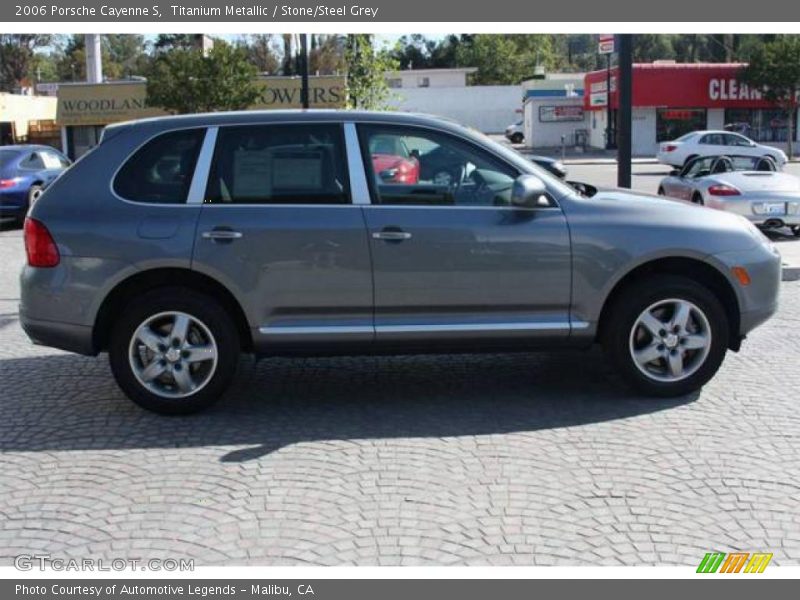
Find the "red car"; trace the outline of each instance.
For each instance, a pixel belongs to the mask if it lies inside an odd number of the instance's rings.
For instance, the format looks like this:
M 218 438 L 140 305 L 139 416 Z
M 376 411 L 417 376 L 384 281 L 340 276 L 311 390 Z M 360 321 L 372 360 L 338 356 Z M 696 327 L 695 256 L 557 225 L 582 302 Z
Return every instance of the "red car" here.
M 402 139 L 392 136 L 378 136 L 373 137 L 370 141 L 370 152 L 374 171 L 383 183 L 414 184 L 419 182 L 420 168 L 419 160 L 408 149 Z

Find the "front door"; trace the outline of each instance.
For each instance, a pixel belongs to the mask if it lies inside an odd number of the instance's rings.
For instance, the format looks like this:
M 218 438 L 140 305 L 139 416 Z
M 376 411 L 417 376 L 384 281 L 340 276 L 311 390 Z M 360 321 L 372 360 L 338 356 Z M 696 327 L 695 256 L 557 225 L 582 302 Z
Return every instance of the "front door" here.
M 425 346 L 435 342 L 467 342 L 484 338 L 525 342 L 537 338 L 564 338 L 570 333 L 570 243 L 565 217 L 554 202 L 551 207 L 532 209 L 515 208 L 510 205 L 511 187 L 517 174 L 513 168 L 466 140 L 423 128 L 401 126 L 359 125 L 359 132 L 368 178 L 372 183 L 372 204 L 364 207 L 374 268 L 376 341 L 388 345 L 408 344 Z
M 192 267 L 213 277 L 235 292 L 242 303 L 258 349 L 265 352 L 300 351 L 312 344 L 341 345 L 371 343 L 374 336 L 372 320 L 372 277 L 368 243 L 361 208 L 352 204 L 341 123 L 310 123 L 220 127 L 197 231 Z

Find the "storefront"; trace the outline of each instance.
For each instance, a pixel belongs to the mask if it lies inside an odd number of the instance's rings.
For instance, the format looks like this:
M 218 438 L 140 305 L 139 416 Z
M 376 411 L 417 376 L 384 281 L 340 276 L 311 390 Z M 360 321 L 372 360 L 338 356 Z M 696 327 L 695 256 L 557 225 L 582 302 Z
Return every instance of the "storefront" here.
M 761 92 L 739 81 L 738 75 L 744 65 L 740 63 L 703 63 L 689 64 L 665 62 L 635 64 L 633 68 L 633 151 L 635 155 L 653 156 L 660 142 L 672 140 L 690 131 L 706 129 L 726 129 L 739 132 L 758 142 L 772 144 L 785 150 L 788 139 L 788 118 L 784 111 L 766 100 Z M 585 76 L 584 107 L 590 114 L 589 136 L 591 147 L 605 148 L 607 100 L 609 96 L 613 123 L 619 106 L 617 87 L 618 69 L 612 68 L 610 94 L 606 93 L 607 72 L 603 70 L 589 73 Z
M 96 84 L 61 84 L 58 89 L 57 121 L 62 133 L 62 145 L 67 155 L 74 159 L 82 155 L 98 143 L 105 125 L 117 122 L 166 114 L 163 110 L 146 104 L 146 81 L 134 80 Z M 262 91 L 259 101 L 250 108 L 255 109 L 285 109 L 301 107 L 301 79 L 297 77 L 266 77 L 257 79 Z M 343 108 L 346 102 L 345 78 L 340 76 L 315 76 L 310 78 L 309 100 L 311 108 Z

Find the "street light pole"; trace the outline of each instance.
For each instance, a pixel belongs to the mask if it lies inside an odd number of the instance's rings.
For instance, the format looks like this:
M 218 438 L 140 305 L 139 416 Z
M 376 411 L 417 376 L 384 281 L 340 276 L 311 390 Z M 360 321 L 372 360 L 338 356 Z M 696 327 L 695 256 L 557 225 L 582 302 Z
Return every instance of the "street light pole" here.
M 618 149 L 617 161 L 618 165 L 618 186 L 624 188 L 630 188 L 632 181 L 632 82 L 633 72 L 632 49 L 633 35 L 628 33 L 620 35 L 618 91 L 619 102 L 618 113 L 619 118 L 617 131 Z
M 308 109 L 310 104 L 309 99 L 309 66 L 307 40 L 307 34 L 300 34 L 301 48 L 301 63 L 302 67 L 301 74 L 301 78 L 302 84 L 301 93 L 302 109 Z

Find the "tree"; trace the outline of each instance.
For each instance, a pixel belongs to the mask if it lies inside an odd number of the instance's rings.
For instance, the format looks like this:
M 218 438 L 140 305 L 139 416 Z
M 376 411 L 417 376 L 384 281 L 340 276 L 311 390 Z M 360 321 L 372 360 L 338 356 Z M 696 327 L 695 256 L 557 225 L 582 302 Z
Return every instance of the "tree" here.
M 460 66 L 478 68 L 472 79 L 473 84 L 486 85 L 514 85 L 534 76 L 536 67 L 551 69 L 557 66 L 558 62 L 553 37 L 548 35 L 513 35 L 478 34 L 468 37 L 462 37 L 457 49 L 457 61 Z
M 243 37 L 240 44 L 246 49 L 249 59 L 256 67 L 260 73 L 268 73 L 273 74 L 277 72 L 280 64 L 276 49 L 276 43 L 272 34 L 256 34 Z
M 397 61 L 390 56 L 388 52 L 374 49 L 372 36 L 367 34 L 352 34 L 347 36 L 346 51 L 348 103 L 349 108 L 373 110 L 387 109 L 390 95 L 390 90 L 385 78 L 386 71 L 397 70 Z
M 31 70 L 35 61 L 34 54 L 35 49 L 48 45 L 52 36 L 33 34 L 0 34 L 0 90 L 13 92 L 27 79 L 33 79 Z
M 753 53 L 749 65 L 739 73 L 741 81 L 752 87 L 762 89 L 766 99 L 777 104 L 787 113 L 788 131 L 788 154 L 791 159 L 793 152 L 793 142 L 795 135 L 795 123 L 798 106 L 798 94 L 800 94 L 800 35 L 784 35 L 758 49 Z
M 261 92 L 255 82 L 258 71 L 248 58 L 246 49 L 218 41 L 206 56 L 198 49 L 177 49 L 161 55 L 155 61 L 147 82 L 147 101 L 149 105 L 163 108 L 169 112 L 178 114 L 245 109 L 256 102 Z
M 172 50 L 179 49 L 188 50 L 196 48 L 197 39 L 200 34 L 159 34 L 154 44 L 154 47 L 157 53 L 167 52 Z

